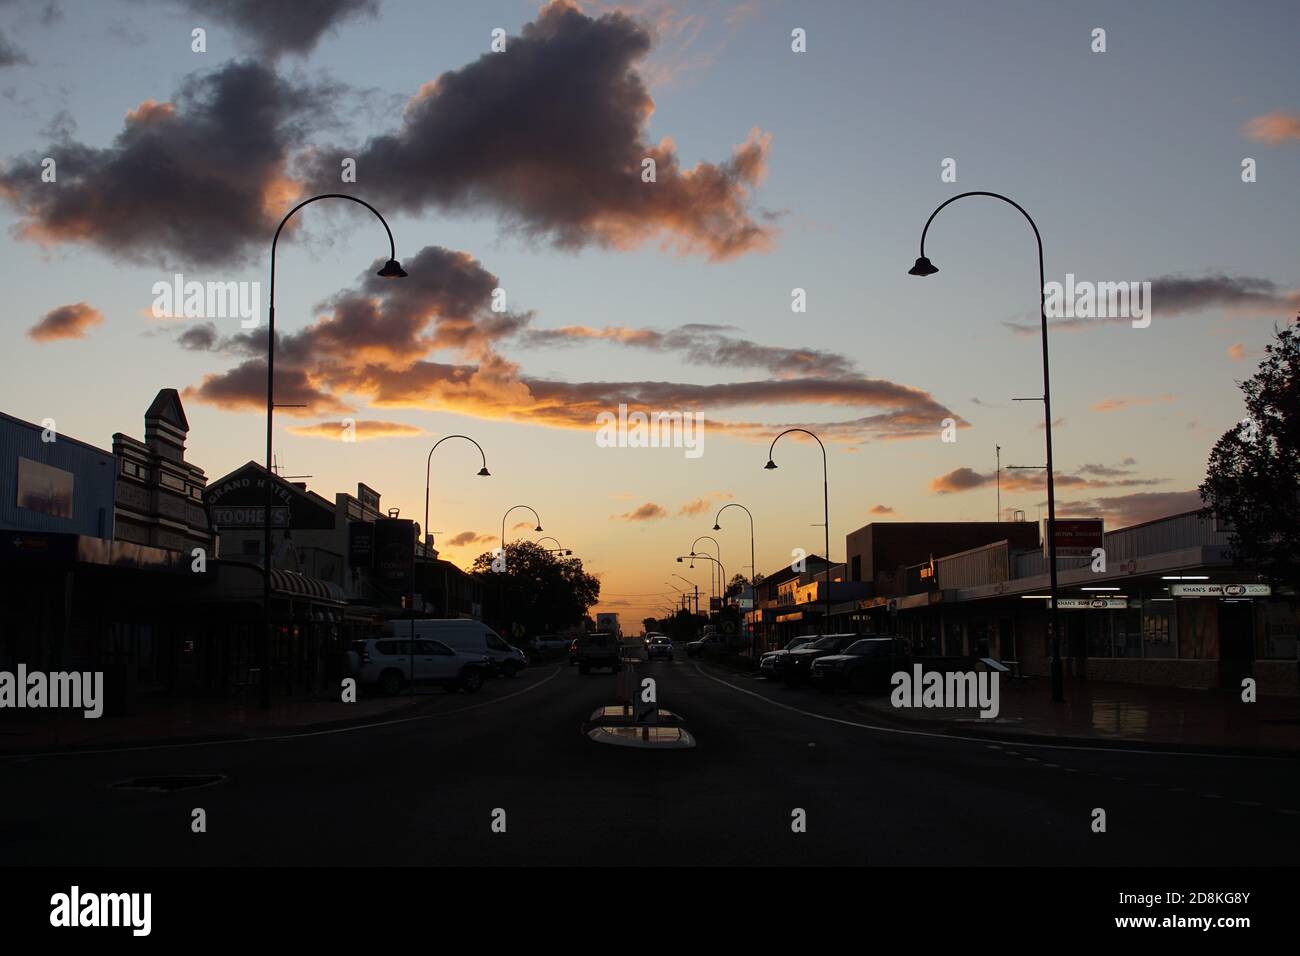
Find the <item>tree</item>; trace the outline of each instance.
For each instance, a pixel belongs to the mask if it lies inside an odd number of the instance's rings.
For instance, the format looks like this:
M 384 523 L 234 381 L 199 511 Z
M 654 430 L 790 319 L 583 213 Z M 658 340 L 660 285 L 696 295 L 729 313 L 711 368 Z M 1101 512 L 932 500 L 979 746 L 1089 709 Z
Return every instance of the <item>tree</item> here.
M 749 587 L 749 581 L 747 577 L 741 574 L 736 573 L 726 587 L 724 593 L 724 600 L 733 598 L 739 596 L 743 591 Z
M 1206 480 L 1200 486 L 1204 517 L 1215 516 L 1228 526 L 1231 557 L 1238 567 L 1254 567 L 1275 585 L 1300 585 L 1300 345 L 1300 316 L 1294 326 L 1276 332 L 1276 340 L 1265 347 L 1265 356 L 1254 376 L 1241 384 L 1248 416 L 1220 437 L 1209 456 Z
M 471 569 L 484 583 L 484 619 L 506 629 L 501 633 L 509 639 L 514 624 L 522 626 L 526 635 L 553 633 L 578 625 L 587 620 L 588 610 L 598 602 L 600 581 L 585 572 L 579 558 L 561 558 L 532 542 L 517 541 L 505 545 L 505 570 L 500 572 L 492 570 L 496 554 L 487 552 L 475 559 Z

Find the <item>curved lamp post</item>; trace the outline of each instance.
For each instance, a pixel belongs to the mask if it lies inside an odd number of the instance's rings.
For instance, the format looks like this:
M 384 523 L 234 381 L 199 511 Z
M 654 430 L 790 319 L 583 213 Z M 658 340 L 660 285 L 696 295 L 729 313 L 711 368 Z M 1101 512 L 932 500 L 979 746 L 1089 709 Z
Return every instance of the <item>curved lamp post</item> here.
M 751 613 L 756 613 L 757 609 L 756 588 L 755 580 L 756 576 L 754 526 L 753 517 L 748 508 L 739 503 L 731 502 L 720 508 L 715 518 L 714 531 L 721 531 L 720 523 L 720 517 L 723 511 L 730 507 L 736 507 L 746 512 L 749 517 L 751 535 L 751 574 L 750 583 L 752 604 Z M 751 642 L 751 657 L 756 657 L 756 632 L 752 622 L 748 617 Z
M 826 451 L 821 439 L 811 431 L 801 428 L 793 428 L 783 431 L 774 438 L 769 450 L 769 459 L 765 466 L 766 471 L 778 468 L 771 455 L 776 443 L 783 436 L 792 432 L 801 432 L 813 438 L 821 448 L 823 460 L 823 490 L 824 494 L 825 566 L 825 618 L 823 626 L 823 634 L 830 634 L 830 583 L 831 563 L 829 545 L 828 475 Z
M 545 549 L 550 553 L 557 554 L 563 556 L 571 556 L 573 551 L 564 548 L 557 539 L 551 536 L 547 536 L 537 540 L 535 543 L 539 545 L 544 541 L 550 540 L 556 544 L 556 549 Z
M 719 560 L 705 553 L 701 552 L 683 556 L 677 556 L 676 560 L 679 564 L 685 560 L 706 559 L 718 565 L 720 575 L 725 576 L 725 568 Z
M 502 518 L 501 533 L 501 555 L 503 572 L 501 579 L 501 602 L 502 626 L 505 627 L 505 580 L 504 573 L 506 556 L 504 539 L 506 519 L 511 512 L 518 509 L 529 510 L 533 514 L 537 524 L 534 530 L 538 532 L 543 531 L 537 511 L 526 505 L 515 505 L 507 509 Z
M 394 238 L 385 219 L 374 207 L 355 196 L 333 193 L 316 195 L 297 204 L 283 217 L 275 232 L 271 248 L 267 359 L 266 447 L 267 493 L 265 506 L 263 551 L 264 569 L 263 605 L 264 609 L 265 645 L 264 651 L 265 661 L 261 692 L 261 706 L 267 709 L 270 705 L 271 670 L 274 645 L 271 615 L 271 517 L 274 504 L 273 439 L 275 331 L 275 301 L 276 255 L 280 234 L 291 217 L 305 206 L 323 199 L 342 199 L 357 203 L 370 210 L 385 228 L 390 245 L 390 257 L 376 275 L 386 278 L 400 278 L 408 276 L 396 259 Z
M 488 477 L 490 473 L 486 465 L 486 459 L 483 450 L 477 441 L 464 435 L 457 434 L 443 437 L 436 442 L 429 451 L 426 462 L 426 480 L 424 506 L 424 522 L 423 531 L 427 542 L 428 536 L 429 506 L 431 463 L 432 455 L 443 442 L 453 439 L 461 439 L 471 442 L 480 452 L 483 467 L 477 472 L 477 476 Z
M 719 567 L 721 565 L 720 558 L 720 544 L 714 537 L 701 535 L 692 542 L 690 556 L 694 557 L 698 555 L 694 549 L 700 540 L 708 540 L 715 544 L 715 554 L 718 560 Z M 725 582 L 720 582 L 720 587 L 714 587 L 713 583 L 713 569 L 711 565 L 711 586 L 715 595 L 721 597 L 725 597 Z
M 1038 257 L 1042 363 L 1043 369 L 1043 392 L 1048 508 L 1047 528 L 1052 637 L 1051 644 L 1051 685 L 1053 702 L 1063 702 L 1063 678 L 1060 654 L 1060 632 L 1058 606 L 1058 587 L 1052 428 L 1047 318 L 1045 312 L 1045 276 L 1042 240 L 1037 225 L 1025 209 L 1008 197 L 997 193 L 985 191 L 972 191 L 955 195 L 939 205 L 927 220 L 921 234 L 920 255 L 908 274 L 923 277 L 935 274 L 939 271 L 925 255 L 925 239 L 930 225 L 940 211 L 953 202 L 971 196 L 985 196 L 1005 202 L 1018 210 L 1032 228 L 1037 245 Z

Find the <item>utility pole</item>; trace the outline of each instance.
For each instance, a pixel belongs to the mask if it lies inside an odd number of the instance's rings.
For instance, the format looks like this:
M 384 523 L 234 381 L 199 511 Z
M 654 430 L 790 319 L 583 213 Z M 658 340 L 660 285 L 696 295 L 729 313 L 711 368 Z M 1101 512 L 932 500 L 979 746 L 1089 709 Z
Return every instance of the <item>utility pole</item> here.
M 1001 470 L 1000 461 L 1000 445 L 995 445 L 997 458 L 997 521 L 1001 522 L 1000 489 L 1000 474 Z

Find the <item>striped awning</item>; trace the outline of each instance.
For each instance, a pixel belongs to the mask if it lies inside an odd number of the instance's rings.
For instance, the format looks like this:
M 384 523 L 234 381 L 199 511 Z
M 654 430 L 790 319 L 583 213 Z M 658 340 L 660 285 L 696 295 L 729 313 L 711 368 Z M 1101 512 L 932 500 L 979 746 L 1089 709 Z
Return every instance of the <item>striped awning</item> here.
M 271 569 L 272 586 L 275 591 L 294 597 L 299 597 L 323 603 L 341 606 L 344 602 L 332 594 L 327 582 L 295 572 L 278 569 Z

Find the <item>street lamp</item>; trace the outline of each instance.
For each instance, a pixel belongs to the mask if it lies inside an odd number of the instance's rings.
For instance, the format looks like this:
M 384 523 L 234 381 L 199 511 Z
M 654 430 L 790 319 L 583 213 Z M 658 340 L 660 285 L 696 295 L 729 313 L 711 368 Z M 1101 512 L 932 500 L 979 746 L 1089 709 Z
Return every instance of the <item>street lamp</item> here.
M 1042 240 L 1037 225 L 1025 209 L 1008 197 L 994 192 L 974 191 L 958 194 L 943 202 L 932 212 L 923 229 L 920 242 L 920 255 L 908 274 L 925 277 L 937 273 L 938 269 L 925 255 L 925 238 L 931 223 L 942 209 L 960 199 L 971 196 L 987 196 L 1009 204 L 1022 214 L 1033 230 L 1038 250 L 1041 342 L 1043 374 L 1043 392 L 1048 508 L 1047 527 L 1052 637 L 1051 684 L 1053 702 L 1064 701 L 1062 665 L 1060 657 L 1060 635 L 1058 603 L 1057 545 L 1055 531 L 1055 508 L 1050 381 L 1047 320 L 1045 309 L 1045 273 Z
M 443 442 L 453 439 L 461 439 L 471 442 L 480 452 L 483 467 L 477 472 L 477 476 L 488 477 L 490 473 L 486 465 L 486 459 L 482 448 L 475 440 L 464 435 L 457 434 L 443 437 L 436 442 L 429 451 L 426 462 L 426 477 L 424 519 L 424 524 L 423 528 L 427 547 L 429 520 L 429 506 L 431 467 L 431 461 L 433 453 Z
M 746 512 L 749 517 L 751 536 L 751 575 L 750 579 L 751 595 L 751 614 L 757 612 L 756 588 L 755 577 L 756 579 L 754 528 L 753 517 L 748 508 L 739 503 L 731 502 L 720 508 L 715 518 L 715 524 L 712 530 L 721 531 L 720 522 L 721 513 L 730 507 L 736 507 Z M 748 614 L 746 618 L 749 623 L 751 642 L 751 657 L 756 658 L 756 632 L 752 621 Z
M 705 553 L 694 553 L 684 556 L 677 556 L 676 561 L 681 564 L 684 560 L 706 559 L 718 565 L 720 576 L 725 577 L 725 568 L 719 560 Z
M 792 432 L 801 432 L 813 438 L 821 448 L 823 459 L 823 479 L 825 552 L 825 619 L 823 625 L 823 634 L 830 634 L 830 582 L 831 564 L 829 544 L 828 472 L 825 447 L 820 438 L 812 432 L 802 428 L 790 428 L 774 437 L 769 450 L 769 459 L 765 466 L 765 470 L 773 470 L 777 468 L 772 456 L 776 442 L 783 436 Z
M 274 502 L 273 443 L 273 411 L 275 406 L 273 389 L 275 346 L 275 291 L 276 255 L 280 234 L 291 217 L 303 207 L 319 200 L 337 198 L 357 203 L 369 209 L 379 220 L 384 227 L 390 243 L 390 257 L 376 275 L 385 278 L 402 278 L 408 276 L 396 258 L 393 236 L 385 219 L 372 205 L 354 196 L 333 193 L 316 195 L 297 204 L 283 217 L 274 234 L 271 249 L 268 324 L 266 421 L 266 453 L 267 489 L 264 520 L 263 553 L 264 566 L 263 585 L 263 601 L 265 641 L 264 654 L 265 660 L 260 699 L 262 708 L 269 708 L 271 695 L 271 670 L 274 644 L 271 609 L 271 525 Z
M 488 477 L 490 473 L 487 468 L 485 455 L 482 448 L 475 440 L 464 435 L 447 435 L 437 441 L 429 451 L 426 461 L 426 481 L 424 505 L 424 522 L 422 529 L 425 539 L 423 552 L 427 558 L 429 535 L 429 504 L 432 454 L 444 442 L 451 439 L 461 439 L 471 442 L 480 452 L 483 467 L 477 472 L 477 476 Z M 415 648 L 415 586 L 412 587 L 411 610 L 412 614 L 410 631 L 411 643 L 411 697 L 415 694 L 416 661 Z M 444 603 L 450 605 L 449 595 L 444 594 Z
M 543 531 L 537 511 L 526 505 L 515 505 L 507 509 L 502 518 L 501 533 L 501 556 L 502 566 L 501 589 L 501 603 L 502 625 L 505 626 L 505 576 L 504 578 L 506 557 L 504 537 L 506 519 L 513 510 L 522 509 L 531 511 L 537 523 L 534 531 L 539 532 Z
M 692 542 L 690 556 L 696 557 L 695 546 L 701 540 L 708 540 L 715 544 L 715 552 L 720 564 L 720 544 L 716 539 L 710 536 L 699 536 Z M 725 582 L 720 582 L 721 587 L 713 587 L 713 569 L 711 565 L 711 587 L 716 595 L 720 596 L 725 596 Z
M 549 540 L 555 542 L 557 548 L 553 549 L 545 549 L 548 553 L 557 554 L 563 556 L 571 556 L 573 551 L 564 548 L 557 539 L 551 536 L 547 536 L 537 540 L 536 544 L 540 545 L 544 541 Z

